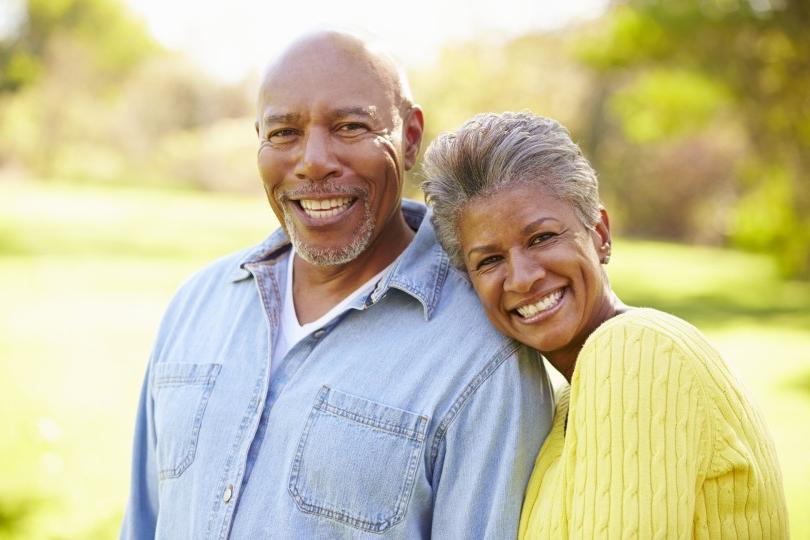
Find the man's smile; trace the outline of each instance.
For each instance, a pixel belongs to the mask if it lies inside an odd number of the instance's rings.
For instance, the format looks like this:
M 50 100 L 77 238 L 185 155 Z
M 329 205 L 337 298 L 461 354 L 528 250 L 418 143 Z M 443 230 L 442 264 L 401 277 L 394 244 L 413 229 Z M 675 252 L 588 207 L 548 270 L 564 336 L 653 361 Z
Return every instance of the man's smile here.
M 336 216 L 343 213 L 348 210 L 357 199 L 356 197 L 341 196 L 327 199 L 301 199 L 297 201 L 304 212 L 310 217 L 316 219 L 323 219 Z

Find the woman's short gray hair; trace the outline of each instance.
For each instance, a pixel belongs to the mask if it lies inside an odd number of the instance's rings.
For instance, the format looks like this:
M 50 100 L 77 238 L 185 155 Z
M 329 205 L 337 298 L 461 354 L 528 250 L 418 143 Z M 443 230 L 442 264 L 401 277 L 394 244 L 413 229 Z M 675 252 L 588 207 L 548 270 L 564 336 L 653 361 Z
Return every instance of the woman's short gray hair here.
M 514 183 L 528 183 L 540 185 L 556 198 L 572 205 L 577 216 L 586 227 L 593 228 L 600 219 L 600 205 L 597 176 L 577 144 L 573 142 L 566 128 L 556 121 L 527 112 L 505 112 L 500 114 L 482 113 L 467 121 L 455 132 L 441 134 L 427 149 L 424 162 L 425 181 L 421 184 L 428 203 L 433 209 L 433 223 L 439 240 L 457 268 L 465 268 L 459 239 L 458 222 L 466 203 L 475 198 L 486 197 Z

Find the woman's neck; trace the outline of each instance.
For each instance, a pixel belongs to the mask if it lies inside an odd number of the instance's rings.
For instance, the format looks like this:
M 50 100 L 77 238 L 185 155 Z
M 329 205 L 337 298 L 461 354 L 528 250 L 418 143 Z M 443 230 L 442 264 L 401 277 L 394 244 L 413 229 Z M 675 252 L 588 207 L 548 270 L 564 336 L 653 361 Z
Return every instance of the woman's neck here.
M 633 308 L 623 303 L 613 292 L 609 290 L 605 299 L 590 318 L 585 330 L 579 333 L 577 338 L 568 343 L 565 347 L 555 351 L 540 351 L 543 355 L 562 375 L 570 383 L 575 369 L 578 356 L 585 342 L 592 333 L 606 321 Z

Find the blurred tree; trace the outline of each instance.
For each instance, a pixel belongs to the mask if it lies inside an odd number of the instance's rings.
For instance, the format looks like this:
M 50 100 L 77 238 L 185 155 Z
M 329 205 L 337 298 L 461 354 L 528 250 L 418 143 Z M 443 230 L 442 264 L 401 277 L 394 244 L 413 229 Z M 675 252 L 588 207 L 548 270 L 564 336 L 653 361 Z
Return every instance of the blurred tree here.
M 587 94 L 592 76 L 589 71 L 573 61 L 569 52 L 577 35 L 568 31 L 558 33 L 530 34 L 505 42 L 483 39 L 445 47 L 434 66 L 415 72 L 411 78 L 415 94 L 426 112 L 427 121 L 424 148 L 439 132 L 457 128 L 464 121 L 480 112 L 530 109 L 535 112 L 554 117 L 567 125 L 575 136 L 585 131 L 581 103 Z M 409 188 L 412 195 L 417 195 L 421 176 L 416 174 Z
M 37 81 L 49 66 L 48 58 L 54 54 L 54 48 L 70 42 L 88 52 L 86 60 L 92 62 L 107 78 L 120 79 L 132 68 L 159 48 L 149 35 L 143 23 L 130 14 L 118 0 L 27 0 L 24 4 L 24 16 L 15 29 L 10 30 L 10 35 L 0 38 L 0 92 L 17 91 Z
M 124 84 L 109 130 L 111 144 L 118 148 L 150 176 L 164 184 L 180 184 L 211 190 L 250 191 L 260 189 L 255 163 L 256 136 L 253 126 L 255 84 L 223 84 L 208 77 L 198 67 L 179 55 L 163 54 L 144 62 Z
M 179 55 L 162 49 L 149 35 L 141 21 L 130 14 L 121 0 L 28 0 L 21 3 L 23 15 L 18 25 L 5 25 L 5 35 L 0 36 L 0 168 L 9 168 L 42 179 L 105 181 L 187 185 L 212 189 L 248 190 L 258 185 L 255 168 L 255 137 L 252 126 L 252 97 L 243 84 L 223 84 L 205 75 L 201 68 Z M 229 140 L 224 134 L 237 132 L 233 119 L 242 117 L 243 136 Z M 245 165 L 234 166 L 234 160 L 245 158 Z
M 119 0 L 26 0 L 20 23 L 0 40 L 0 138 L 0 165 L 10 162 L 48 178 L 60 171 L 65 163 L 86 162 L 85 172 L 115 174 L 121 169 L 119 157 L 103 144 L 107 136 L 105 128 L 106 110 L 116 98 L 118 89 L 137 65 L 160 50 L 141 22 L 128 13 Z
M 696 204 L 732 187 L 736 201 L 734 214 L 727 216 L 726 233 L 739 244 L 775 253 L 785 274 L 810 276 L 810 185 L 806 176 L 810 169 L 810 31 L 810 4 L 805 0 L 631 0 L 617 3 L 607 19 L 581 44 L 578 55 L 600 75 L 597 87 L 610 88 L 595 115 L 611 134 L 620 136 L 646 160 L 653 150 L 681 144 L 683 139 L 699 135 L 706 150 L 716 145 L 729 150 L 718 158 L 729 166 L 714 182 L 706 182 L 704 191 L 696 191 L 691 201 Z M 702 176 L 688 168 L 681 168 L 681 176 L 659 180 L 660 189 L 670 191 L 687 176 Z M 600 149 L 595 154 L 600 165 L 609 157 Z M 627 179 L 614 177 L 613 186 Z M 615 164 L 605 169 L 619 173 Z M 636 185 L 643 181 L 635 170 Z M 628 213 L 639 204 L 627 204 Z

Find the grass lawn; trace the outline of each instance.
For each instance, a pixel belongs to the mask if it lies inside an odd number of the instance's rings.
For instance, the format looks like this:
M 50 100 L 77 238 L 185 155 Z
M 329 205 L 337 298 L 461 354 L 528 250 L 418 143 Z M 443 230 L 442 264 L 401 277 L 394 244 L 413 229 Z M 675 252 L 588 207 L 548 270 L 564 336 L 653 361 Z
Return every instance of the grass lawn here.
M 261 196 L 247 198 L 196 193 L 71 186 L 57 183 L 29 184 L 0 183 L 0 306 L 0 410 L 6 435 L 0 438 L 0 538 L 115 538 L 127 489 L 131 432 L 138 393 L 152 338 L 163 309 L 180 282 L 204 262 L 261 240 L 276 224 Z M 736 252 L 616 239 L 610 270 L 615 289 L 628 303 L 661 308 L 683 316 L 707 332 L 735 368 L 764 410 L 781 456 L 793 538 L 810 538 L 809 494 L 810 466 L 806 450 L 810 437 L 810 311 L 810 284 L 779 281 L 768 258 Z

